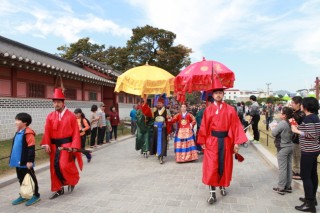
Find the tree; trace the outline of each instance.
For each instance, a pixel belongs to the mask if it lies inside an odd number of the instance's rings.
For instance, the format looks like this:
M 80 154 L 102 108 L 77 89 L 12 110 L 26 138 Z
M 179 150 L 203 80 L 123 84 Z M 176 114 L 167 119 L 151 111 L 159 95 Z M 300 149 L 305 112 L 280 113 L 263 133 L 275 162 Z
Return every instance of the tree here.
M 71 43 L 69 47 L 65 45 L 59 47 L 56 49 L 63 52 L 58 54 L 63 58 L 70 60 L 74 59 L 76 57 L 80 54 L 81 54 L 90 58 L 94 60 L 101 61 L 100 59 L 104 58 L 105 52 L 104 54 L 105 46 L 105 45 L 92 44 L 89 40 L 91 39 L 87 37 L 85 38 L 79 39 L 76 43 Z
M 182 45 L 173 46 L 176 35 L 169 31 L 152 27 L 152 26 L 147 25 L 143 27 L 138 27 L 132 30 L 133 34 L 127 44 L 128 57 L 129 63 L 132 67 L 137 66 L 143 65 L 147 62 L 151 65 L 159 67 L 168 71 L 174 75 L 177 75 L 182 68 L 190 64 L 190 60 L 189 56 L 192 50 Z
M 186 93 L 186 102 L 192 105 L 196 104 L 200 104 L 201 102 L 201 92 L 197 91 L 195 91 L 191 93 Z
M 147 25 L 145 26 L 132 29 L 133 36 L 127 42 L 125 47 L 117 47 L 111 46 L 107 49 L 105 49 L 105 45 L 100 45 L 91 43 L 88 37 L 80 39 L 76 42 L 69 45 L 71 46 L 64 45 L 57 48 L 61 53 L 57 54 L 66 59 L 71 60 L 80 54 L 97 61 L 106 63 L 114 69 L 123 72 L 131 68 L 138 66 L 143 65 L 147 62 L 151 65 L 159 67 L 168 71 L 174 75 L 177 75 L 182 68 L 190 64 L 190 60 L 189 56 L 192 51 L 191 49 L 180 44 L 175 46 L 173 45 L 176 35 L 169 31 L 152 27 L 152 26 Z

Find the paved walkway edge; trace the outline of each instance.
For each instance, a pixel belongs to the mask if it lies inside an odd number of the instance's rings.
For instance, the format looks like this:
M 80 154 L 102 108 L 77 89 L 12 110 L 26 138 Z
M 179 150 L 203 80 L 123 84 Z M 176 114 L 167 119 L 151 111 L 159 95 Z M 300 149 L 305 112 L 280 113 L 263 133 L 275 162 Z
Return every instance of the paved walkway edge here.
M 1 179 L 0 177 L 0 188 L 2 188 L 16 182 L 18 182 L 16 174 L 14 172 L 14 174 L 2 177 Z M 129 135 L 127 136 L 119 137 L 118 141 L 116 142 L 105 144 L 103 144 L 100 148 L 92 150 L 92 152 L 95 152 L 105 148 L 113 144 L 124 141 L 130 138 L 135 137 L 134 135 Z M 49 162 L 47 162 L 35 167 L 35 169 L 36 175 L 37 175 L 42 172 L 48 170 L 50 165 L 49 166 Z
M 274 167 L 278 170 L 278 164 L 276 156 L 275 156 L 268 151 L 263 145 L 255 143 L 249 142 L 252 146 L 253 144 L 254 149 L 259 152 L 263 159 L 270 165 Z M 303 184 L 301 180 L 292 180 L 292 185 L 301 189 L 304 190 L 303 188 Z M 318 186 L 317 195 L 318 196 L 320 196 L 320 190 Z

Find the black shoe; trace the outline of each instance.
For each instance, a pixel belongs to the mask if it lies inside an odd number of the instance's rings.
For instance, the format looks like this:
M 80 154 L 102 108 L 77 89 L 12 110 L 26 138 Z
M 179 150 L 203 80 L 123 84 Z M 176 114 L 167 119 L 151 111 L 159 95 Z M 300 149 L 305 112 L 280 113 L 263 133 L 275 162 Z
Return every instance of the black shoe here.
M 273 188 L 273 191 L 277 192 L 279 194 L 284 195 L 285 194 L 285 190 L 283 190 L 285 189 L 281 190 L 278 188 Z
M 314 201 L 310 201 L 306 200 L 306 202 L 305 202 L 300 206 L 295 206 L 295 209 L 299 211 L 305 212 L 309 212 L 316 213 L 315 203 Z
M 92 154 L 90 153 L 88 153 L 87 160 L 88 163 L 90 163 L 92 159 Z
M 216 202 L 216 198 L 215 187 L 213 186 L 209 186 L 210 192 L 210 196 L 207 200 L 207 202 L 211 205 Z
M 58 197 L 59 197 L 59 196 L 64 194 L 64 188 L 61 188 L 61 190 L 55 192 L 48 198 L 50 199 L 54 199 Z
M 299 200 L 305 203 L 306 201 L 307 200 L 303 197 L 300 197 Z M 317 206 L 317 203 L 318 205 L 316 198 L 315 200 L 315 206 Z
M 73 192 L 73 191 L 75 187 L 76 186 L 68 185 L 68 192 Z
M 292 193 L 292 187 L 290 185 L 289 187 L 285 187 L 283 191 L 288 193 Z
M 226 196 L 227 195 L 227 191 L 226 191 L 225 187 L 218 187 L 220 188 L 220 192 L 222 196 Z
M 159 163 L 162 164 L 164 163 L 163 158 L 163 156 L 162 156 L 160 157 L 159 158 Z

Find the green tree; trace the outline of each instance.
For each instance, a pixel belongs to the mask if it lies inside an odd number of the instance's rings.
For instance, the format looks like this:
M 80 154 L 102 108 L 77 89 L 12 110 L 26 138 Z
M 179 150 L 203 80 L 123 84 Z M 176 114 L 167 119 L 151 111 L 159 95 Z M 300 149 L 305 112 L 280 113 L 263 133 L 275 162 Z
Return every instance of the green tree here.
M 197 104 L 201 104 L 201 92 L 197 91 L 195 91 L 191 93 L 186 93 L 186 102 L 192 105 Z
M 125 47 L 119 47 L 111 46 L 105 49 L 105 45 L 100 45 L 91 43 L 88 37 L 80 39 L 76 42 L 69 45 L 71 46 L 64 45 L 56 48 L 61 52 L 57 54 L 66 59 L 71 60 L 80 54 L 100 62 L 103 62 L 110 66 L 115 70 L 122 72 L 134 67 L 146 64 L 147 61 L 150 64 L 166 70 L 176 76 L 182 68 L 190 64 L 190 60 L 189 56 L 192 51 L 191 49 L 180 44 L 176 45 L 173 45 L 176 38 L 175 34 L 169 31 L 152 27 L 152 26 L 147 25 L 145 26 L 132 29 L 132 36 L 127 42 Z
M 176 35 L 169 31 L 152 27 L 152 26 L 147 25 L 143 27 L 138 27 L 132 30 L 133 34 L 127 44 L 126 48 L 128 52 L 128 57 L 129 63 L 132 67 L 142 65 L 147 62 L 151 65 L 159 67 L 168 71 L 174 75 L 177 75 L 182 68 L 190 64 L 190 60 L 189 56 L 192 50 L 180 44 L 176 46 L 173 46 L 174 40 L 176 39 Z
M 71 60 L 81 54 L 90 58 L 94 60 L 101 61 L 105 56 L 105 45 L 92 44 L 89 40 L 91 39 L 87 37 L 85 38 L 80 39 L 76 42 L 69 45 L 71 46 L 64 45 L 57 48 L 57 50 L 61 51 L 62 53 L 57 54 L 59 55 L 63 58 L 70 60 Z

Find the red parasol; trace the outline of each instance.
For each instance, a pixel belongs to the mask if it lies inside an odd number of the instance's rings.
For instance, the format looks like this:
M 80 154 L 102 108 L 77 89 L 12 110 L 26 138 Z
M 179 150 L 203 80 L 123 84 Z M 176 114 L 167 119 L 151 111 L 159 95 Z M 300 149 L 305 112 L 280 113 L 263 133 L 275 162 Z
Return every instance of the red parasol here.
M 190 93 L 193 91 L 205 91 L 212 90 L 216 88 L 232 88 L 235 78 L 234 73 L 228 68 L 220 62 L 209 60 L 208 62 L 204 57 L 203 60 L 199 62 L 194 63 L 190 65 L 180 72 L 176 77 L 174 81 L 174 91 L 177 96 L 177 100 L 181 101 L 185 101 L 185 95 L 187 92 Z

